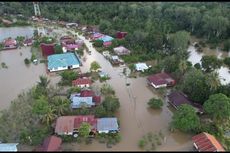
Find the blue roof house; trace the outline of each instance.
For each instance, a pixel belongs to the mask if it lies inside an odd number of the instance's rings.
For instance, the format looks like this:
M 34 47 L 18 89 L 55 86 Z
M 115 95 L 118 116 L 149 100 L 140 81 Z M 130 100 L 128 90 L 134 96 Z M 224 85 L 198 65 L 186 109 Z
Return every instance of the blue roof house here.
M 72 97 L 71 109 L 72 108 L 77 108 L 86 107 L 90 107 L 95 106 L 95 103 L 93 101 L 93 97 L 79 97 L 76 96 Z
M 48 58 L 48 70 L 51 72 L 63 70 L 70 69 L 72 69 L 80 67 L 80 61 L 77 56 L 73 53 L 64 53 L 62 54 L 57 54 L 49 55 Z
M 119 128 L 117 120 L 117 118 L 113 118 L 115 117 L 111 118 L 98 118 L 97 123 L 97 129 L 98 133 L 115 133 L 119 132 Z
M 97 40 L 102 40 L 104 42 L 109 42 L 113 40 L 114 38 L 110 36 L 106 35 L 106 36 L 100 38 Z
M 17 147 L 18 143 L 0 143 L 0 152 L 17 152 Z

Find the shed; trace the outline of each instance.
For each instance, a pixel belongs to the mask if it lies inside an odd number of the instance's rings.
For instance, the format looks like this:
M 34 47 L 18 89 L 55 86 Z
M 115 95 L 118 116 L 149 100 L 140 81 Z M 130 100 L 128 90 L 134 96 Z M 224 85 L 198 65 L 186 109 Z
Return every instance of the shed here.
M 36 151 L 47 151 L 45 152 L 50 151 L 61 151 L 61 147 L 62 139 L 58 137 L 53 135 L 54 136 L 50 136 L 46 138 L 43 142 L 43 144 L 39 146 L 39 147 L 34 150 Z
M 55 44 L 49 44 L 41 43 L 40 46 L 41 47 L 43 56 L 47 57 L 48 56 L 54 54 L 55 52 L 54 48 Z

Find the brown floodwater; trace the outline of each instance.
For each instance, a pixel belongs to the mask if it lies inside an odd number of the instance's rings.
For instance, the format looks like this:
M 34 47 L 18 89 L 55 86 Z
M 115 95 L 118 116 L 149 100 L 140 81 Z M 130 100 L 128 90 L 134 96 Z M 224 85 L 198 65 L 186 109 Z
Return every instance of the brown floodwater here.
M 165 141 L 161 146 L 157 147 L 157 150 L 173 150 L 171 151 L 183 150 L 188 151 L 192 149 L 191 135 L 186 134 L 179 132 L 175 132 L 173 133 L 169 131 L 169 124 L 171 120 L 172 115 L 172 111 L 167 107 L 169 107 L 165 101 L 162 110 L 153 110 L 149 109 L 147 103 L 149 99 L 154 97 L 158 97 L 153 88 L 148 88 L 145 77 L 141 77 L 134 79 L 128 79 L 131 86 L 126 86 L 126 77 L 122 74 L 123 68 L 119 67 L 114 67 L 99 53 L 94 49 L 89 41 L 85 40 L 86 44 L 92 52 L 91 56 L 85 53 L 86 58 L 87 58 L 86 62 L 83 62 L 83 67 L 81 67 L 81 71 L 85 72 L 89 71 L 91 61 L 97 61 L 101 66 L 103 71 L 107 72 L 112 78 L 106 82 L 114 88 L 117 98 L 119 98 L 121 106 L 116 115 L 119 118 L 121 131 L 120 131 L 122 138 L 121 142 L 111 148 L 107 148 L 105 144 L 102 144 L 96 141 L 89 145 L 83 143 L 79 145 L 77 143 L 76 145 L 72 144 L 72 150 L 91 151 L 140 151 L 140 148 L 138 146 L 138 141 L 145 135 L 149 132 L 157 133 L 161 130 L 165 136 Z M 83 37 L 79 37 L 83 39 Z
M 24 60 L 26 58 L 30 59 L 31 57 L 31 53 L 30 51 L 31 47 L 22 47 L 21 49 L 17 49 L 2 51 L 0 53 L 0 63 L 5 62 L 8 67 L 7 69 L 3 68 L 0 69 L 0 84 L 1 88 L 0 95 L 1 99 L 0 106 L 0 110 L 5 109 L 7 109 L 10 105 L 11 101 L 18 97 L 17 96 L 17 95 L 24 91 L 26 91 L 36 84 L 39 80 L 39 76 L 42 75 L 46 76 L 51 80 L 51 84 L 55 84 L 60 80 L 59 76 L 52 77 L 52 78 L 46 74 L 46 69 L 45 65 L 41 63 L 37 65 L 32 64 L 32 63 L 28 66 L 25 65 Z M 22 53 L 22 55 L 19 54 Z
M 188 61 L 192 62 L 193 65 L 197 63 L 201 63 L 202 56 L 207 55 L 213 55 L 219 58 L 220 59 L 222 59 L 226 57 L 230 57 L 230 52 L 226 52 L 222 51 L 218 48 L 214 49 L 210 49 L 209 47 L 205 47 L 203 50 L 203 52 L 197 52 L 195 47 L 192 45 L 188 46 L 188 50 L 190 53 L 190 57 L 189 55 Z M 221 84 L 226 84 L 230 83 L 230 71 L 227 67 L 221 66 L 221 68 L 216 71 L 219 73 L 219 77 L 221 82 Z M 200 40 L 193 37 L 192 36 L 191 43 L 192 44 L 195 42 L 200 42 L 198 41 Z

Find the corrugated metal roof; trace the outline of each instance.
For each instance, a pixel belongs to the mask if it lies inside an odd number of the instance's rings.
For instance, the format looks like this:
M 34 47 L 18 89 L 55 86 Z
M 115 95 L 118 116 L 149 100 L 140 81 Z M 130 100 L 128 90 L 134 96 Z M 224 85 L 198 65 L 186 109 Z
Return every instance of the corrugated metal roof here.
M 90 107 L 95 105 L 95 103 L 93 103 L 93 101 L 92 97 L 73 97 L 71 107 L 74 108 L 81 108 L 82 105 L 85 105 L 90 106 Z
M 102 40 L 104 42 L 108 42 L 113 40 L 114 38 L 110 36 L 106 35 L 103 37 L 101 37 L 97 40 Z
M 110 130 L 108 131 L 113 130 L 118 130 L 118 127 L 117 118 L 99 118 L 97 121 L 97 130 L 100 131 L 105 131 Z
M 198 151 L 201 152 L 212 152 L 221 151 L 225 151 L 223 147 L 221 145 L 216 139 L 214 136 L 209 134 L 205 132 L 204 132 L 202 133 L 201 133 L 192 137 L 193 142 L 195 143 L 198 148 Z
M 3 151 L 8 152 L 8 151 L 11 152 L 16 152 L 17 151 L 17 147 L 18 143 L 0 143 L 0 152 L 5 152 Z
M 75 53 L 65 53 L 63 54 L 56 54 L 48 56 L 48 69 L 51 69 L 61 67 L 66 67 L 74 65 L 76 65 L 80 64 L 79 59 L 73 54 Z

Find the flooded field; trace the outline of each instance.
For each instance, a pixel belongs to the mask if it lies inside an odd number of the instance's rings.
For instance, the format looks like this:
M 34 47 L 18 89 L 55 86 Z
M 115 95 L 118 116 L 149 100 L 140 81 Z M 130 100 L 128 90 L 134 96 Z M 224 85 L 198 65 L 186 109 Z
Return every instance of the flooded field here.
M 93 48 L 90 42 L 86 40 L 86 44 L 92 52 L 92 55 L 87 55 L 87 59 L 86 62 L 83 62 L 83 67 L 81 67 L 81 71 L 85 72 L 89 71 L 90 63 L 95 60 L 101 65 L 103 71 L 107 72 L 111 76 L 111 80 L 107 81 L 114 89 L 116 92 L 117 97 L 119 97 L 120 102 L 121 106 L 117 114 L 118 119 L 119 118 L 121 126 L 121 131 L 122 139 L 120 143 L 116 145 L 111 148 L 106 148 L 106 144 L 101 144 L 95 140 L 91 145 L 86 145 L 83 143 L 80 145 L 76 144 L 72 144 L 72 150 L 91 151 L 110 151 L 108 150 L 117 151 L 140 151 L 138 146 L 138 142 L 141 138 L 141 137 L 149 132 L 157 133 L 161 130 L 165 136 L 165 142 L 155 150 L 186 150 L 184 151 L 192 150 L 191 136 L 189 135 L 178 132 L 171 133 L 168 128 L 171 120 L 172 114 L 166 101 L 162 110 L 153 110 L 149 109 L 147 103 L 150 98 L 157 97 L 157 95 L 153 89 L 147 86 L 146 79 L 145 77 L 134 79 L 129 79 L 130 86 L 126 86 L 126 80 L 122 73 L 123 68 L 118 67 L 114 68 L 104 57 Z M 83 37 L 79 37 L 83 39 Z
M 218 49 L 210 49 L 207 47 L 206 46 L 203 50 L 203 52 L 197 52 L 195 47 L 191 45 L 190 45 L 188 49 L 189 53 L 190 51 L 190 57 L 189 55 L 188 61 L 192 62 L 193 65 L 197 63 L 201 63 L 202 56 L 207 55 L 214 55 L 218 57 L 220 59 L 222 59 L 226 57 L 230 56 L 230 53 L 221 51 L 217 48 Z M 230 83 L 230 70 L 226 67 L 222 67 L 216 71 L 219 73 L 219 77 L 221 82 L 221 84 L 226 84 Z M 193 38 L 191 42 L 193 44 L 194 42 L 198 42 L 198 40 L 194 38 Z
M 16 98 L 18 94 L 20 94 L 23 90 L 26 91 L 29 89 L 39 81 L 39 75 L 43 75 L 47 76 L 46 71 L 45 65 L 43 64 L 39 64 L 37 65 L 31 64 L 28 66 L 25 65 L 24 60 L 26 58 L 30 59 L 31 56 L 30 47 L 23 47 L 22 49 L 18 49 L 3 51 L 0 52 L 0 63 L 5 62 L 8 67 L 7 69 L 3 68 L 0 69 L 0 80 L 1 90 L 0 95 L 1 99 L 0 106 L 0 110 L 5 109 L 9 107 L 12 100 Z M 57 77 L 52 78 L 51 83 L 54 83 L 58 81 Z M 22 53 L 21 55 L 19 54 Z
M 29 26 L 25 27 L 14 27 L 4 28 L 0 28 L 0 41 L 2 41 L 6 38 L 10 37 L 15 38 L 18 36 L 22 36 L 27 37 L 29 38 L 33 36 L 34 28 Z

